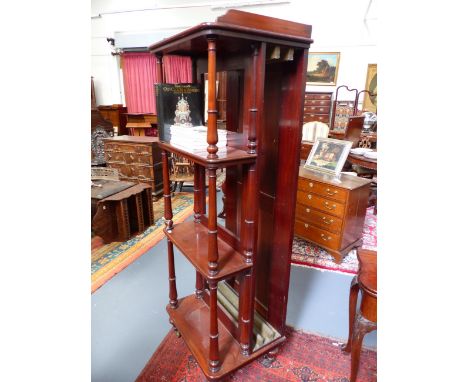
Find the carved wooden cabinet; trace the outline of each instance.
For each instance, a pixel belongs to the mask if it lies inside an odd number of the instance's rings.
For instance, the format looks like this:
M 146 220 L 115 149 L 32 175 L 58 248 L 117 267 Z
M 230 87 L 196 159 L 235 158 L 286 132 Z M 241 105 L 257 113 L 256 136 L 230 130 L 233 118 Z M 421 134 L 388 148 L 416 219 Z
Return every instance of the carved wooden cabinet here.
M 306 92 L 304 102 L 304 117 L 303 119 L 304 123 L 314 121 L 318 121 L 329 124 L 330 118 L 330 114 L 332 103 L 332 92 Z
M 107 139 L 104 139 L 104 149 L 107 166 L 118 170 L 120 180 L 128 181 L 138 183 L 144 183 L 150 185 L 153 193 L 158 194 L 162 192 L 162 172 L 161 151 L 157 145 L 158 139 L 153 137 L 129 136 L 125 135 Z
M 182 337 L 208 380 L 217 382 L 261 355 L 274 353 L 280 343 L 286 340 L 285 333 L 296 193 L 303 110 L 305 74 L 310 43 L 311 26 L 235 10 L 231 10 L 213 22 L 201 24 L 150 46 L 149 50 L 156 55 L 158 83 L 162 82 L 162 56 L 166 54 L 189 55 L 193 61 L 194 82 L 204 84 L 204 75 L 208 73 L 207 95 L 208 129 L 206 139 L 190 147 L 178 144 L 173 137 L 160 135 L 163 163 L 166 234 L 168 243 L 169 303 L 166 308 L 171 322 Z M 173 225 L 168 164 L 170 152 L 185 157 L 194 163 L 194 220 Z M 195 294 L 181 298 L 177 295 L 174 245 L 193 264 L 196 274 Z M 226 72 L 226 116 L 227 146 L 218 145 L 216 98 L 216 72 Z M 226 168 L 224 225 L 217 222 L 216 171 L 220 168 Z M 208 213 L 206 207 L 205 174 L 208 175 Z
M 300 237 L 313 243 L 327 250 L 335 259 L 339 263 L 342 259 L 352 248 L 360 246 L 362 242 L 362 234 L 370 188 L 370 180 L 350 175 L 342 174 L 339 181 L 332 175 L 324 174 L 300 168 L 298 180 L 295 225 L 295 234 Z

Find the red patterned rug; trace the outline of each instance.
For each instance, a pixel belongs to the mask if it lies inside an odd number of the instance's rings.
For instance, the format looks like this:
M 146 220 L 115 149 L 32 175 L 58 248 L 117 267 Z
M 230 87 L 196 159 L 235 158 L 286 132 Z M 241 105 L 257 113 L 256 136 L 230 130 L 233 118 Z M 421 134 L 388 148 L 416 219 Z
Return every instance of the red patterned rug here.
M 292 264 L 295 265 L 342 273 L 352 274 L 356 274 L 358 269 L 358 263 L 356 250 L 351 250 L 344 258 L 340 264 L 336 264 L 333 257 L 327 251 L 300 238 L 294 237 L 292 249 Z M 377 251 L 377 216 L 373 214 L 374 206 L 367 209 L 363 232 L 363 248 Z
M 350 355 L 341 351 L 337 343 L 332 339 L 306 333 L 288 328 L 286 335 L 288 340 L 281 346 L 275 361 L 272 363 L 261 357 L 233 374 L 228 380 L 241 382 L 258 381 L 278 382 L 283 381 L 308 382 L 349 382 L 350 362 Z M 160 345 L 138 377 L 136 381 L 141 382 L 202 382 L 206 381 L 201 370 L 182 339 L 177 337 L 171 330 Z M 377 355 L 375 351 L 363 348 L 361 355 L 360 365 L 357 382 L 377 382 Z

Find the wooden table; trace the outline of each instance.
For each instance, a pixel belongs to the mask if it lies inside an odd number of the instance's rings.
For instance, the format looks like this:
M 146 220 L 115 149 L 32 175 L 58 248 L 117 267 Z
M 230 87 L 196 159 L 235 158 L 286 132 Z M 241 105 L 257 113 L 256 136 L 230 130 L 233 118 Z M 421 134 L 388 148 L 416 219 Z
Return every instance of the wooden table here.
M 351 163 L 366 168 L 366 169 L 377 170 L 377 159 L 373 159 L 362 156 L 364 155 L 359 155 L 350 153 L 348 156 L 347 160 Z
M 377 329 L 377 252 L 360 248 L 357 253 L 359 264 L 359 270 L 357 276 L 354 277 L 351 283 L 349 303 L 349 334 L 347 344 L 341 348 L 346 352 L 351 352 L 351 369 L 350 382 L 355 382 L 358 373 L 360 356 L 363 338 L 365 334 Z M 356 309 L 357 305 L 358 291 L 361 291 L 361 302 L 358 310 Z
M 114 241 L 125 241 L 135 234 L 143 232 L 145 229 L 154 223 L 153 206 L 152 201 L 151 186 L 144 184 L 137 184 L 101 199 L 92 198 L 92 204 L 96 205 L 91 209 L 95 211 L 92 217 L 92 229 L 95 234 L 103 239 L 104 243 L 108 243 Z M 116 182 L 119 183 L 130 183 L 128 182 Z

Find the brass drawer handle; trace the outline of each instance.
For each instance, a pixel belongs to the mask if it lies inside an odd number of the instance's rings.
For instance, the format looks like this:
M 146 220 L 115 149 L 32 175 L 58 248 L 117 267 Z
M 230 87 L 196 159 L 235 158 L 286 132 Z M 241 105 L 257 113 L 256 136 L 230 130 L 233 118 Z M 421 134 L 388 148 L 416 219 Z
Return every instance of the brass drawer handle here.
M 310 226 L 306 223 L 304 224 L 305 228 L 308 228 Z
M 336 204 L 334 204 L 330 207 L 328 202 L 325 202 L 324 204 L 326 209 L 332 210 L 336 209 Z
M 310 213 L 310 209 L 308 208 L 306 208 L 306 212 L 309 213 Z
M 328 225 L 332 224 L 334 221 L 333 219 L 329 219 L 328 222 L 326 217 L 322 217 L 323 224 L 324 223 Z
M 321 236 L 321 237 L 324 241 L 328 241 L 332 239 L 331 238 L 330 236 L 326 236 L 326 235 L 322 233 L 320 236 Z
M 312 199 L 312 195 L 308 194 L 307 196 L 309 200 Z
M 337 190 L 333 190 L 333 192 L 331 192 L 330 188 L 328 188 L 324 191 L 329 195 L 332 196 L 338 193 L 338 191 Z
M 313 183 L 311 182 L 309 182 L 309 187 L 312 188 L 313 187 Z

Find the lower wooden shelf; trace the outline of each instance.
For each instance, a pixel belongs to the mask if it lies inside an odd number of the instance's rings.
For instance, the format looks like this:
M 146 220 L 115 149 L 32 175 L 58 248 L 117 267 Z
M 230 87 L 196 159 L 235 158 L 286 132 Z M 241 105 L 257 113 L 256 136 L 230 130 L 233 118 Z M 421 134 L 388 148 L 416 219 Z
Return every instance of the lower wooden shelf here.
M 177 308 L 173 308 L 168 304 L 166 309 L 170 317 L 170 320 L 180 333 L 185 342 L 208 380 L 212 381 L 216 381 L 271 350 L 287 339 L 283 336 L 262 347 L 247 357 L 240 353 L 240 346 L 237 341 L 224 326 L 220 320 L 218 320 L 219 341 L 219 353 L 221 366 L 219 371 L 215 373 L 211 372 L 208 365 L 209 355 L 209 331 L 210 313 L 209 306 L 200 298 L 192 295 L 179 300 Z

